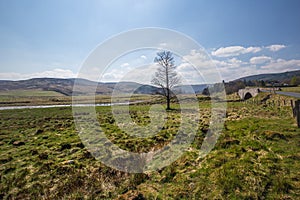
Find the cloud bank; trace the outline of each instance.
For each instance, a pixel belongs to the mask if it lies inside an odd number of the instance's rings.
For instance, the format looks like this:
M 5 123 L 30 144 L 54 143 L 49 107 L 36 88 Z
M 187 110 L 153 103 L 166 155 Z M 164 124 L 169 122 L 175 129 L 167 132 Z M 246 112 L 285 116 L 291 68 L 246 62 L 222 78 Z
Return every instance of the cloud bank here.
M 76 74 L 70 70 L 66 69 L 62 69 L 56 68 L 57 69 L 41 72 L 24 74 L 20 73 L 0 73 L 0 80 L 21 80 L 33 78 L 72 78 L 77 77 L 77 74 Z
M 286 48 L 286 46 L 285 45 L 281 45 L 275 44 L 277 45 L 272 45 L 265 47 L 268 49 L 273 52 L 279 51 L 280 50 Z
M 278 53 L 281 49 L 288 48 L 286 45 L 275 44 L 264 47 L 252 46 L 248 47 L 238 46 L 234 46 L 222 47 L 206 54 L 204 51 L 193 50 L 187 55 L 183 55 L 180 59 L 176 59 L 177 71 L 182 78 L 182 84 L 195 84 L 217 82 L 221 79 L 227 81 L 234 80 L 244 76 L 253 75 L 263 73 L 273 73 L 291 71 L 300 69 L 300 60 L 296 59 L 286 59 Z M 130 58 L 103 73 L 99 81 L 106 82 L 131 81 L 142 83 L 150 84 L 152 78 L 158 66 L 153 63 L 153 57 L 155 53 L 147 55 L 139 55 L 135 60 Z M 22 74 L 23 73 L 0 73 L 0 80 L 20 80 L 25 79 L 46 77 L 55 78 L 73 78 L 77 77 L 77 74 L 67 69 L 56 68 L 52 70 L 42 72 Z M 94 75 L 97 79 L 89 79 L 97 81 L 100 76 L 99 71 L 96 67 L 94 71 L 90 71 L 87 73 Z
M 262 50 L 261 49 L 260 47 L 247 47 L 247 48 L 240 46 L 230 46 L 228 47 L 222 47 L 218 49 L 217 50 L 212 52 L 212 55 L 218 57 L 227 57 L 238 56 L 242 54 L 251 53 L 256 53 Z

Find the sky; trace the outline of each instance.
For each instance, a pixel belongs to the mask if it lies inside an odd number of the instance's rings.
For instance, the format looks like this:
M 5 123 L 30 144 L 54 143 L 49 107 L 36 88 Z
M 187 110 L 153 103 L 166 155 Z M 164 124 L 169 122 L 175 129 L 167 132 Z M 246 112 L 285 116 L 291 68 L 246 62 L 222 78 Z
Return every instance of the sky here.
M 300 69 L 300 0 L 253 0 L 249 1 L 233 0 L 176 0 L 118 0 L 103 1 L 65 0 L 28 0 L 24 1 L 10 0 L 0 0 L 0 80 L 16 80 L 40 77 L 70 78 L 77 77 L 84 62 L 95 48 L 108 39 L 120 33 L 139 28 L 150 27 L 156 27 L 174 30 L 191 37 L 203 47 L 215 65 L 223 80 L 228 81 L 249 75 L 290 71 Z M 144 74 L 148 74 L 156 68 L 152 64 L 156 52 L 143 51 L 122 57 L 114 62 L 110 68 L 102 74 L 101 80 L 110 82 L 122 80 L 129 80 L 148 83 L 150 79 L 139 79 Z M 186 77 L 186 82 L 199 83 L 203 81 L 199 76 L 192 76 L 183 60 L 178 59 L 178 73 L 190 75 Z M 199 54 L 192 51 L 189 55 L 182 55 L 182 57 L 195 59 Z

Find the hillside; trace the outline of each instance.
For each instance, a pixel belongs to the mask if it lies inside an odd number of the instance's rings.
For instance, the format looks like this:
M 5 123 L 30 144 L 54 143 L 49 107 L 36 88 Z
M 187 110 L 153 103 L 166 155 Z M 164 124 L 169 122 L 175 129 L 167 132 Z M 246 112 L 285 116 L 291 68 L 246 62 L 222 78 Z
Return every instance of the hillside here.
M 195 94 L 202 93 L 203 89 L 207 87 L 207 84 L 198 84 L 196 85 L 184 85 L 176 86 L 175 85 L 174 90 L 179 93 L 190 94 L 197 93 Z
M 47 78 L 32 78 L 34 79 L 15 81 L 0 80 L 0 91 L 23 90 L 31 90 L 54 91 L 62 94 L 67 96 L 76 95 L 88 95 L 96 93 L 93 90 L 97 85 L 96 94 L 110 94 L 114 91 L 123 94 L 133 93 L 138 94 L 156 94 L 161 92 L 161 89 L 157 87 L 149 85 L 145 85 L 133 82 L 105 83 L 100 82 L 98 83 L 90 80 L 73 78 L 69 79 Z M 278 86 L 287 85 L 291 85 L 294 81 L 294 85 L 300 85 L 300 70 L 296 70 L 298 71 L 293 71 L 281 73 L 263 74 L 254 75 L 250 76 L 242 77 L 235 80 L 225 84 L 229 94 L 234 92 L 239 89 L 244 87 L 241 85 L 248 86 L 264 86 L 271 85 L 275 83 Z M 203 89 L 207 88 L 207 84 L 196 84 L 194 85 L 179 85 L 174 88 L 175 93 L 182 93 L 186 94 L 197 93 L 202 93 Z M 73 91 L 73 86 L 75 82 L 79 85 L 79 91 Z M 193 91 L 190 89 L 193 88 Z
M 243 77 L 236 80 L 236 81 L 240 80 L 244 81 L 256 81 L 254 80 L 261 81 L 265 81 L 269 82 L 274 81 L 286 83 L 290 83 L 291 79 L 294 77 L 300 77 L 300 70 L 295 70 L 297 71 L 291 71 L 280 73 L 279 73 L 261 74 L 249 76 Z
M 85 95 L 94 93 L 93 89 L 97 86 L 96 94 L 111 94 L 114 89 L 119 93 L 131 93 L 133 92 L 137 94 L 153 94 L 158 93 L 159 89 L 153 86 L 147 85 L 143 85 L 138 83 L 130 82 L 110 83 L 99 83 L 83 79 L 68 79 L 46 78 L 34 78 L 34 79 L 15 81 L 0 81 L 0 91 L 23 90 L 34 90 L 53 91 L 58 92 L 67 96 L 71 96 L 73 94 L 81 95 Z M 79 91 L 73 91 L 73 86 L 75 82 L 79 85 Z
M 121 82 L 117 83 L 113 82 L 104 83 L 100 82 L 99 83 L 92 81 L 84 79 L 78 79 L 74 78 L 70 79 L 46 78 L 34 78 L 34 79 L 15 81 L 10 81 L 0 80 L 0 91 L 25 90 L 31 90 L 54 91 L 63 94 L 67 96 L 76 95 L 83 95 L 94 94 L 93 90 L 97 85 L 96 94 L 111 94 L 113 91 L 118 93 L 125 94 L 131 93 L 138 94 L 156 94 L 161 92 L 161 89 L 154 86 L 149 85 L 145 85 L 134 82 Z M 178 93 L 186 93 L 184 94 L 195 93 L 190 89 L 192 87 L 196 94 L 197 93 L 201 93 L 206 86 L 207 85 L 192 85 L 190 86 L 186 85 L 177 86 L 173 89 Z M 76 80 L 76 85 L 79 85 L 79 90 L 73 92 L 73 86 Z

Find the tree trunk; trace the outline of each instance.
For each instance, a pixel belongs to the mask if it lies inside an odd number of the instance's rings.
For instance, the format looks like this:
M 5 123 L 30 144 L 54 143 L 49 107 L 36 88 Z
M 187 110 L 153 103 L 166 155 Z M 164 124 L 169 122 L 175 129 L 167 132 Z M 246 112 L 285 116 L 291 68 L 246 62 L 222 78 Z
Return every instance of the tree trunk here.
M 170 105 L 170 96 L 168 94 L 167 99 L 167 110 L 171 110 Z
M 166 79 L 167 93 L 167 110 L 168 110 L 172 109 L 170 107 L 170 94 L 169 81 L 169 77 L 168 72 L 169 74 L 168 67 L 167 65 L 166 67 Z

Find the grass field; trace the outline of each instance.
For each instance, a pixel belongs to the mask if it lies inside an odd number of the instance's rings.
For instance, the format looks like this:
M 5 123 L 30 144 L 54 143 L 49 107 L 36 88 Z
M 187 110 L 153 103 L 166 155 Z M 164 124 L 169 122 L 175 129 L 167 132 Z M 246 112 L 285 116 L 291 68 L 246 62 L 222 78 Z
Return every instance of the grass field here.
M 10 91 L 0 91 L 0 106 L 13 106 L 48 105 L 72 104 L 72 96 L 66 96 L 60 93 L 53 91 L 29 90 L 24 90 L 20 91 L 16 90 Z M 76 103 L 89 103 L 93 101 L 98 104 L 103 103 L 119 102 L 138 101 L 146 101 L 150 99 L 157 101 L 162 101 L 160 96 L 140 94 L 135 94 L 131 96 L 125 94 L 123 95 L 119 95 L 112 99 L 109 95 L 84 96 L 76 96 Z
M 0 199 L 148 199 L 298 199 L 300 192 L 300 131 L 297 127 L 289 106 L 278 107 L 268 103 L 259 105 L 241 102 L 232 102 L 228 103 L 227 117 L 223 131 L 215 147 L 209 155 L 203 158 L 199 157 L 199 150 L 209 124 L 210 112 L 210 101 L 200 98 L 200 108 L 201 116 L 195 139 L 188 151 L 183 154 L 176 162 L 158 171 L 138 174 L 131 174 L 115 170 L 104 165 L 94 159 L 81 142 L 74 125 L 71 108 L 65 108 L 9 110 L 0 111 Z M 117 127 L 113 119 L 110 107 L 97 107 L 97 116 L 108 138 L 120 147 L 127 150 L 138 152 L 162 147 L 175 136 L 178 129 L 176 123 L 180 115 L 176 109 L 168 113 L 169 119 L 162 130 L 154 136 L 146 139 L 140 139 L 129 136 Z M 149 121 L 148 112 L 150 104 L 130 105 L 130 115 L 137 123 L 146 125 Z M 268 101 L 280 98 L 274 94 Z M 256 100 L 261 100 L 265 96 L 261 95 Z M 172 105 L 178 109 L 178 105 Z
M 283 90 L 281 91 L 292 92 L 300 93 L 300 87 L 299 86 L 297 87 L 288 87 L 280 88 Z
M 11 90 L 9 91 L 0 91 L 0 96 L 7 96 L 24 97 L 30 97 L 35 96 L 33 97 L 47 96 L 49 97 L 54 96 L 52 97 L 59 96 L 66 96 L 62 94 L 54 91 L 50 91 L 36 90 Z

